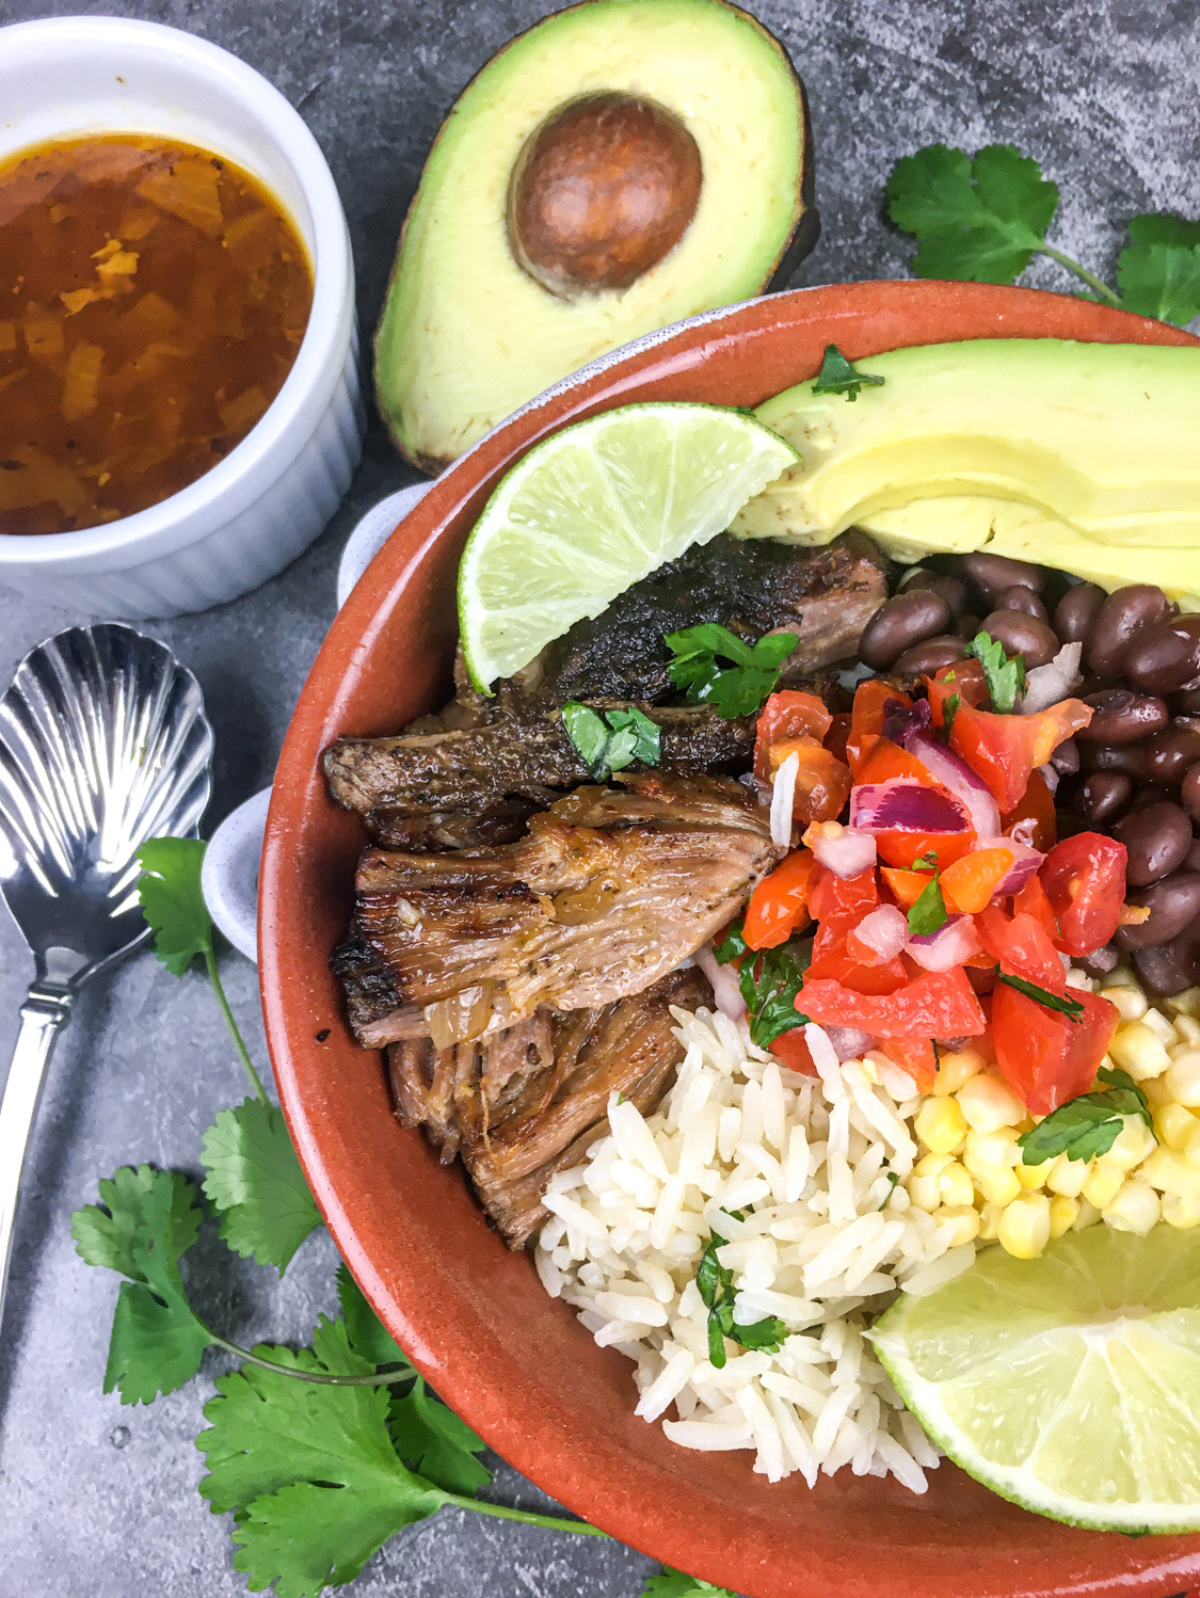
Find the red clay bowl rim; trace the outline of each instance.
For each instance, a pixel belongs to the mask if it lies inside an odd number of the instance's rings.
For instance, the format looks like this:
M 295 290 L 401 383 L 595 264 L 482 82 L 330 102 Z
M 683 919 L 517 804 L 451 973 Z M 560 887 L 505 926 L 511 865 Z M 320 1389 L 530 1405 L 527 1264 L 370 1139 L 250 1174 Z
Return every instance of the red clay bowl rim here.
M 651 1469 L 596 1440 L 597 1458 L 552 1415 L 506 1402 L 520 1375 L 494 1348 L 465 1343 L 453 1305 L 428 1303 L 413 1261 L 381 1234 L 363 1241 L 378 1194 L 359 1173 L 331 1108 L 303 1084 L 321 1080 L 323 1036 L 305 1009 L 310 982 L 327 982 L 328 949 L 312 935 L 295 856 L 307 829 L 337 825 L 316 763 L 320 751 L 345 724 L 344 712 L 400 597 L 425 556 L 486 480 L 544 435 L 593 410 L 619 404 L 641 369 L 703 349 L 709 339 L 748 335 L 758 320 L 811 322 L 816 314 L 832 339 L 875 302 L 889 313 L 895 336 L 866 350 L 839 339 L 852 359 L 904 345 L 903 326 L 952 305 L 978 321 L 978 336 L 1013 336 L 1012 323 L 1044 325 L 1045 334 L 1113 342 L 1197 343 L 1187 333 L 1119 311 L 1032 290 L 919 281 L 838 285 L 770 296 L 668 328 L 598 361 L 516 413 L 442 475 L 369 566 L 330 630 L 303 689 L 281 752 L 266 829 L 259 911 L 260 974 L 267 1036 L 283 1108 L 305 1172 L 339 1250 L 385 1323 L 410 1352 L 416 1365 L 498 1453 L 569 1508 L 638 1549 L 741 1591 L 832 1598 L 867 1582 L 886 1597 L 1003 1598 L 1067 1593 L 1152 1598 L 1194 1585 L 1200 1576 L 1200 1538 L 1127 1538 L 1057 1529 L 1079 1553 L 1066 1567 L 1053 1542 L 1053 1556 L 1042 1560 L 1040 1540 L 1019 1535 L 1016 1546 L 983 1568 L 965 1559 L 919 1566 L 922 1499 L 906 1504 L 914 1540 L 816 1551 L 804 1568 L 782 1567 L 766 1546 L 779 1512 L 756 1487 L 736 1507 L 738 1530 L 698 1524 L 687 1502 L 669 1502 L 638 1488 L 639 1469 L 650 1481 Z M 345 883 L 321 883 L 313 891 L 345 898 Z M 1021 1528 L 1053 1524 L 1023 1515 Z

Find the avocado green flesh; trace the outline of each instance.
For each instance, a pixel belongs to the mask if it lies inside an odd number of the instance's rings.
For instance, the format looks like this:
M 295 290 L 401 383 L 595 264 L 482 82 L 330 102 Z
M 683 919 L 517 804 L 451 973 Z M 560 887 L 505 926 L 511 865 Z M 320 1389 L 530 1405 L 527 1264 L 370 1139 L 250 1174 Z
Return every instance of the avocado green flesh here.
M 514 41 L 479 73 L 454 106 L 432 150 L 408 216 L 376 340 L 376 379 L 379 404 L 401 450 L 420 465 L 435 469 L 456 457 L 526 401 L 601 354 L 670 322 L 754 295 L 770 277 L 803 215 L 808 163 L 803 92 L 780 45 L 749 16 L 719 0 L 593 0 L 547 19 Z M 529 136 L 563 103 L 599 91 L 617 91 L 654 100 L 681 118 L 699 148 L 704 176 L 697 211 L 676 247 L 627 289 L 559 300 L 524 272 L 513 257 L 507 230 L 507 197 L 511 172 Z
M 1058 567 L 1110 587 L 1155 580 L 1182 598 L 1200 591 L 1200 347 L 1086 344 L 1052 340 L 981 340 L 906 349 L 856 360 L 860 370 L 885 377 L 883 386 L 862 388 L 853 402 L 840 395 L 814 395 L 809 380 L 763 403 L 755 415 L 799 450 L 802 460 L 744 508 L 733 529 L 744 536 L 774 536 L 817 546 L 855 524 L 874 532 L 901 558 L 982 548 Z

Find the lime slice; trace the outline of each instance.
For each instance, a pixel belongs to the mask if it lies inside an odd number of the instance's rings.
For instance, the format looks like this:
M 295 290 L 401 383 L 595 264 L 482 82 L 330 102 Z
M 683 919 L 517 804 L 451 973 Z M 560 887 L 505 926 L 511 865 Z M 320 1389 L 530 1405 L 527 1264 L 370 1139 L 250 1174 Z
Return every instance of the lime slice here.
M 1077 1525 L 1129 1533 L 1200 1530 L 1200 1229 L 1182 1231 L 1160 1224 L 1146 1238 L 1098 1225 L 1057 1239 L 1036 1261 L 1019 1261 L 997 1247 L 981 1254 L 973 1268 L 924 1298 L 903 1295 L 874 1328 L 875 1346 L 899 1393 L 933 1440 L 963 1469 L 995 1492 L 1037 1513 Z
M 621 592 L 694 544 L 707 542 L 729 526 L 738 509 L 799 458 L 790 446 L 748 414 L 700 404 L 647 404 L 610 410 L 557 433 L 533 448 L 501 481 L 470 536 L 460 564 L 458 595 L 460 630 L 468 670 L 475 685 L 482 688 L 520 669 L 579 619 L 597 616 Z

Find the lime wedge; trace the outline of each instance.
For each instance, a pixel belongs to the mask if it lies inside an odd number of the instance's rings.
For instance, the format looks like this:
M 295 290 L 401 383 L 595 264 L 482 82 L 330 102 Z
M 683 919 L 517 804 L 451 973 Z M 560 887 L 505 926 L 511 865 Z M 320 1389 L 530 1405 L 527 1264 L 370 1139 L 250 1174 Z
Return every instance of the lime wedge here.
M 616 408 L 560 431 L 533 448 L 500 482 L 471 534 L 460 564 L 458 598 L 461 639 L 470 676 L 479 689 L 520 669 L 582 617 L 596 617 L 619 593 L 692 545 L 706 542 L 728 527 L 738 509 L 799 458 L 790 446 L 752 417 L 736 410 L 699 404 L 647 403 Z
M 1077 1525 L 1129 1533 L 1200 1530 L 1200 1229 L 1182 1231 L 1160 1224 L 1145 1238 L 1099 1226 L 1060 1237 L 1035 1261 L 1020 1261 L 996 1247 L 981 1255 L 972 1269 L 924 1298 L 902 1297 L 875 1325 L 874 1344 L 899 1393 L 931 1438 L 965 1471 L 1002 1496 L 1042 1515 Z

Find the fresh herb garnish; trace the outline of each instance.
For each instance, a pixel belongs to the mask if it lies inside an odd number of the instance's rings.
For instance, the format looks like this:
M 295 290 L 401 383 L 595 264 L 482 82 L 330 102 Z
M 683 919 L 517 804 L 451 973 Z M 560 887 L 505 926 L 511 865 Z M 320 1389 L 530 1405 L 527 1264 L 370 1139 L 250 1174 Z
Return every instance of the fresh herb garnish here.
M 728 1338 L 749 1349 L 777 1352 L 788 1334 L 785 1322 L 771 1315 L 749 1325 L 737 1325 L 733 1319 L 735 1293 L 732 1269 L 722 1266 L 717 1258 L 717 1250 L 725 1245 L 725 1240 L 713 1232 L 700 1260 L 696 1275 L 697 1290 L 708 1311 L 708 1348 L 710 1363 L 719 1370 L 727 1364 L 723 1339 Z
M 1059 202 L 1058 186 L 1043 177 L 1038 163 L 1007 144 L 986 146 L 972 159 L 963 151 L 937 142 L 896 163 L 887 184 L 890 219 L 921 242 L 912 266 L 916 276 L 1011 284 L 1024 270 L 1035 253 L 1045 255 L 1084 281 L 1099 300 L 1184 326 L 1200 312 L 1200 224 L 1169 214 L 1142 214 L 1129 221 L 1129 245 L 1121 252 L 1116 269 L 1120 294 L 1093 272 L 1045 241 Z
M 950 695 L 945 702 L 943 709 L 943 734 L 947 743 L 951 741 L 954 723 L 961 705 L 961 696 L 956 692 Z
M 1146 1095 L 1125 1071 L 1101 1067 L 1099 1077 L 1109 1088 L 1082 1095 L 1061 1106 L 1017 1139 L 1025 1166 L 1038 1165 L 1065 1152 L 1069 1159 L 1084 1161 L 1105 1154 L 1112 1146 L 1120 1132 L 1126 1116 L 1137 1115 L 1153 1130 L 1153 1122 Z
M 860 372 L 838 349 L 836 345 L 830 343 L 825 350 L 821 371 L 813 385 L 813 394 L 844 394 L 850 402 L 856 401 L 860 389 L 864 386 L 882 386 L 886 379 L 882 376 Z
M 811 939 L 795 940 L 774 949 L 751 951 L 745 942 L 740 922 L 729 928 L 723 940 L 714 949 L 714 957 L 723 965 L 740 959 L 739 987 L 748 1012 L 747 1017 L 752 1040 L 759 1048 L 767 1048 L 781 1033 L 809 1023 L 807 1018 L 796 1009 L 796 1000 L 812 957 Z
M 675 656 L 667 670 L 673 685 L 685 690 L 689 702 L 710 702 L 727 720 L 756 713 L 778 682 L 780 665 L 797 645 L 796 637 L 788 632 L 764 635 L 752 647 L 717 623 L 703 623 L 664 636 L 666 644 Z M 721 667 L 721 659 L 733 664 Z
M 562 707 L 562 716 L 569 738 L 595 780 L 600 781 L 638 761 L 647 766 L 656 766 L 660 758 L 661 731 L 657 723 L 635 707 L 599 712 L 578 702 L 568 701 Z
M 661 1572 L 647 1579 L 640 1598 L 704 1598 L 705 1594 L 712 1598 L 735 1598 L 728 1589 L 716 1587 L 709 1583 L 669 1567 L 663 1567 Z
M 1007 656 L 1002 644 L 981 630 L 965 647 L 965 653 L 976 658 L 982 665 L 993 707 L 999 713 L 1010 713 L 1014 711 L 1017 697 L 1025 688 L 1025 671 L 1023 657 L 1019 655 Z
M 937 871 L 924 888 L 907 913 L 908 930 L 912 936 L 929 936 L 938 931 L 949 920 Z
M 1051 1010 L 1065 1015 L 1072 1023 L 1077 1024 L 1084 1008 L 1080 1001 L 1057 995 L 1021 977 L 998 970 L 996 979 Z
M 735 922 L 729 926 L 721 942 L 714 945 L 714 956 L 719 964 L 726 964 L 746 956 L 750 951 L 743 934 L 743 923 Z

